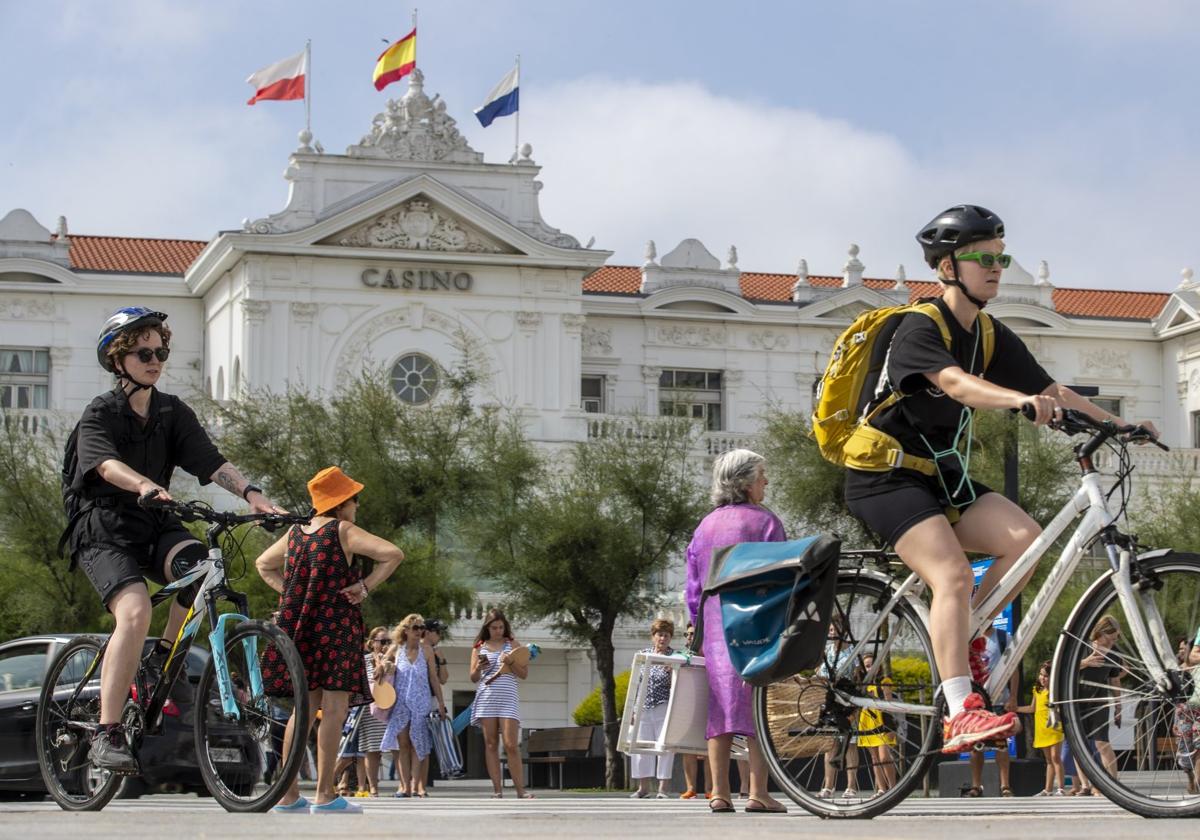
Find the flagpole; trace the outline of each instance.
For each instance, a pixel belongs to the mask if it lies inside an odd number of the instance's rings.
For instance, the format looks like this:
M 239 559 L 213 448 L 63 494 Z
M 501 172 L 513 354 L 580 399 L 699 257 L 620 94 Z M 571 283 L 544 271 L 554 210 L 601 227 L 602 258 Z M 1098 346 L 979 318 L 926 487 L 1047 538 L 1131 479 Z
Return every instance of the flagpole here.
M 305 94 L 306 130 L 311 136 L 311 85 L 312 81 L 311 64 L 311 39 L 307 39 L 306 44 L 305 73 L 306 73 L 304 86 Z
M 416 32 L 418 21 L 418 9 L 414 6 L 412 13 L 412 24 L 413 32 Z M 417 66 L 417 40 L 414 36 L 413 51 L 413 65 L 415 70 Z
M 519 106 L 516 112 L 515 129 L 515 136 L 513 162 L 515 164 L 519 162 L 520 136 L 520 111 Z M 517 82 L 518 92 L 520 85 L 520 54 L 516 55 Z

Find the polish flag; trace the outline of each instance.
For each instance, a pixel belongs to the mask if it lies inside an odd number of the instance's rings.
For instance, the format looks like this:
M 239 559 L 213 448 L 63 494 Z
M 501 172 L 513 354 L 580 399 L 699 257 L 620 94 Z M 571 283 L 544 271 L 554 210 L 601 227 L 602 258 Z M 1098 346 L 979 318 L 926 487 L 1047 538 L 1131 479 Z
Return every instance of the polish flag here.
M 305 98 L 305 86 L 308 67 L 307 50 L 303 50 L 297 55 L 281 60 L 250 75 L 246 80 L 256 91 L 246 104 L 253 105 L 260 100 L 296 100 Z

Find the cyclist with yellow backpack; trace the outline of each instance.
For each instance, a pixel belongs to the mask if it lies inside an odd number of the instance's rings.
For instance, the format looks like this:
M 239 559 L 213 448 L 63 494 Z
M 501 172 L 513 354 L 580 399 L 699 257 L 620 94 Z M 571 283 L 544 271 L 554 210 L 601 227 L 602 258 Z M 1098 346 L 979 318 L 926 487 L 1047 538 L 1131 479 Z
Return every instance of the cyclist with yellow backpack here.
M 980 741 L 1010 735 L 1019 728 L 1014 713 L 993 714 L 973 690 L 968 619 L 974 579 L 965 551 L 989 554 L 996 558 L 976 592 L 982 600 L 1040 533 L 1039 525 L 1014 503 L 969 477 L 973 408 L 1027 410 L 1039 426 L 1057 418 L 1064 407 L 1124 424 L 1049 376 L 1014 332 L 981 310 L 998 294 L 1001 272 L 1012 260 L 1004 251 L 1004 224 L 995 213 L 975 205 L 958 205 L 936 216 L 916 237 L 945 291 L 941 298 L 864 314 L 839 339 L 818 392 L 812 427 L 824 457 L 847 467 L 845 498 L 850 511 L 887 542 L 931 590 L 930 633 L 947 708 L 943 752 L 958 752 Z

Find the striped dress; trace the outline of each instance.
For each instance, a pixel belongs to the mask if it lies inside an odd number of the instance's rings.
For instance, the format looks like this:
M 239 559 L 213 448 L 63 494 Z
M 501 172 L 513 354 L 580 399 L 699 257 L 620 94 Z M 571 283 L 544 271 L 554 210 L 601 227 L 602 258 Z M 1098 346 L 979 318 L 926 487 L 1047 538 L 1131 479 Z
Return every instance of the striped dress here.
M 520 720 L 517 678 L 509 672 L 503 675 L 487 686 L 486 680 L 500 669 L 500 655 L 512 650 L 513 646 L 510 640 L 505 640 L 504 646 L 500 652 L 490 651 L 485 644 L 480 647 L 478 655 L 487 658 L 487 664 L 476 687 L 476 695 L 472 708 L 471 723 L 476 725 L 481 718 L 506 718 Z
M 358 732 L 359 738 L 359 750 L 364 753 L 373 752 L 380 752 L 383 736 L 387 725 L 369 713 L 364 713 L 360 719 Z M 370 654 L 366 654 L 364 658 L 369 684 L 374 685 L 374 657 Z

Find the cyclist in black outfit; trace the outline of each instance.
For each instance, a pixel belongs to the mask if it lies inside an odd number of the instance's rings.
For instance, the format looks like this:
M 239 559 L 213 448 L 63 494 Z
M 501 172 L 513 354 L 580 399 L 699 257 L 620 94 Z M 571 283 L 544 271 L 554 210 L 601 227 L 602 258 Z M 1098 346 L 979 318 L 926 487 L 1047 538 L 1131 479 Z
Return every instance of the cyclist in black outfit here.
M 101 675 L 100 727 L 91 744 L 91 759 L 98 768 L 131 773 L 138 769 L 119 723 L 152 618 L 146 579 L 162 584 L 175 580 L 208 554 L 173 514 L 140 508 L 137 499 L 149 494 L 170 501 L 169 482 L 176 466 L 196 476 L 202 485 L 213 482 L 247 501 L 254 512 L 279 512 L 269 499 L 220 454 L 183 400 L 155 389 L 170 351 L 166 314 L 142 307 L 128 307 L 108 318 L 98 338 L 97 354 L 100 365 L 117 377 L 117 388 L 96 398 L 84 411 L 78 427 L 77 463 L 70 486 L 80 503 L 69 524 L 66 537 L 73 564 L 81 566 L 115 620 Z M 199 583 L 173 601 L 163 640 L 152 658 L 161 664 L 180 630 Z
M 883 472 L 847 470 L 845 496 L 850 511 L 894 547 L 904 562 L 932 589 L 930 632 L 948 711 L 943 749 L 955 752 L 984 738 L 1005 736 L 1015 730 L 1015 715 L 994 715 L 971 690 L 969 619 L 974 577 L 964 551 L 989 554 L 997 558 L 978 587 L 976 597 L 983 600 L 1042 530 L 1037 523 L 1014 503 L 969 477 L 969 442 L 964 458 L 961 443 L 970 441 L 972 409 L 1033 409 L 1039 426 L 1059 417 L 1064 406 L 1098 418 L 1124 423 L 1051 378 L 1013 332 L 994 319 L 994 353 L 985 371 L 979 312 L 998 293 L 1002 270 L 1012 259 L 1003 253 L 1004 224 L 994 213 L 973 204 L 950 208 L 921 229 L 917 237 L 927 261 L 945 287 L 944 295 L 937 302 L 952 336 L 949 350 L 934 320 L 921 313 L 906 314 L 893 335 L 876 397 L 897 389 L 906 397 L 882 413 L 873 424 L 898 439 L 905 454 L 934 461 L 934 475 L 902 467 Z

